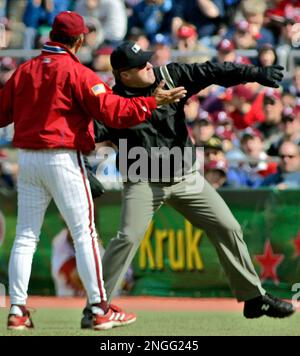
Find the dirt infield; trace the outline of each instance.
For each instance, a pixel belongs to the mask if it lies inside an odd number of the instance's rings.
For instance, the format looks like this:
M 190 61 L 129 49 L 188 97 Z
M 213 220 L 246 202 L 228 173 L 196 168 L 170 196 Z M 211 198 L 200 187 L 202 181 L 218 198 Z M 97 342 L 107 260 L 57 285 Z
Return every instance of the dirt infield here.
M 118 297 L 113 299 L 113 303 L 127 310 L 138 311 L 142 310 L 147 311 L 161 311 L 159 310 L 168 311 L 241 311 L 243 308 L 243 303 L 238 303 L 233 299 L 222 299 L 213 298 L 209 299 L 191 298 L 175 298 L 130 296 L 131 297 Z M 64 309 L 79 308 L 83 308 L 85 304 L 85 299 L 81 298 L 75 298 L 43 297 L 35 296 L 28 299 L 28 307 L 39 309 L 40 308 L 60 308 Z M 6 304 L 9 305 L 8 299 Z

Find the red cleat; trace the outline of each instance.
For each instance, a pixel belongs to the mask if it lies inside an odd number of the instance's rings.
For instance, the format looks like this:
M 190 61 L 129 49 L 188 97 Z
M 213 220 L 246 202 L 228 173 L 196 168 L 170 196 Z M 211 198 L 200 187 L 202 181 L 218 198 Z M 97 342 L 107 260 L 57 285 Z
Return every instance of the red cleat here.
M 136 315 L 133 313 L 129 313 L 125 312 L 120 308 L 114 305 L 110 305 L 108 312 L 104 315 L 94 314 L 93 317 L 93 329 L 96 330 L 107 330 L 112 328 L 115 327 L 128 325 L 136 321 Z
M 8 330 L 26 330 L 34 328 L 34 326 L 32 320 L 31 320 L 29 311 L 24 307 L 20 307 L 23 313 L 23 316 L 19 316 L 14 314 L 9 314 L 8 319 L 7 326 Z

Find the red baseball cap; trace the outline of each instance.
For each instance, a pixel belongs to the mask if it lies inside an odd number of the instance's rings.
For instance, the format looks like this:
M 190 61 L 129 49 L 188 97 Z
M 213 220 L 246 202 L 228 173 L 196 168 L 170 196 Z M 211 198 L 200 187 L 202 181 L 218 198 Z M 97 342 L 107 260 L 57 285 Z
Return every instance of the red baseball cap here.
M 238 85 L 233 87 L 233 96 L 241 98 L 244 98 L 246 101 L 251 102 L 253 101 L 255 95 L 254 94 L 249 88 L 242 84 Z
M 224 53 L 228 53 L 234 50 L 235 48 L 234 44 L 231 40 L 227 39 L 224 39 L 220 41 L 217 46 L 217 50 Z
M 85 24 L 84 20 L 82 16 L 75 12 L 67 11 L 63 11 L 56 16 L 52 27 L 52 34 L 58 34 L 63 35 L 69 37 L 73 37 L 78 36 L 81 34 L 87 34 L 89 31 L 88 27 Z
M 197 32 L 196 28 L 192 25 L 182 25 L 179 29 L 177 33 L 178 38 L 185 39 L 191 37 L 197 37 Z
M 217 160 L 213 160 L 204 165 L 206 166 L 204 167 L 205 171 L 212 170 L 218 170 L 226 174 L 228 170 L 228 164 L 226 160 L 222 160 L 216 161 Z

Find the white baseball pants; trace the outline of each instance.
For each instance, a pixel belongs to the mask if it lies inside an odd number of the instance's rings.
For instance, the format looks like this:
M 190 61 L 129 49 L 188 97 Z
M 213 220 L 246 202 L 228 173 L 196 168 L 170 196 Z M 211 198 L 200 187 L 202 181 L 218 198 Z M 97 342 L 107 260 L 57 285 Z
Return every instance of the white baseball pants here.
M 9 290 L 12 304 L 26 305 L 28 287 L 31 271 L 33 256 L 37 246 L 46 210 L 52 198 L 53 198 L 70 231 L 73 238 L 76 254 L 77 267 L 88 296 L 89 302 L 93 304 L 107 301 L 103 281 L 101 259 L 97 243 L 97 237 L 94 222 L 94 211 L 90 188 L 81 154 L 75 151 L 62 149 L 54 150 L 19 150 L 18 204 L 18 212 L 16 236 L 10 258 L 9 267 Z

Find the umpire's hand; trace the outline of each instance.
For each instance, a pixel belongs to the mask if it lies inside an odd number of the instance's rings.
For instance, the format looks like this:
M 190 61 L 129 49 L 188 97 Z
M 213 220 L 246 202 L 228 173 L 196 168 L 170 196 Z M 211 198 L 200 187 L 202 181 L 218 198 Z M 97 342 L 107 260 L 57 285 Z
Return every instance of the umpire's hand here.
M 283 78 L 283 72 L 284 68 L 282 66 L 278 65 L 271 65 L 273 66 L 259 67 L 254 67 L 253 70 L 253 74 L 255 81 L 265 86 L 276 88 L 280 87 L 279 86 L 278 84 Z
M 170 104 L 175 102 L 179 102 L 180 100 L 181 99 L 185 97 L 187 92 L 184 87 L 178 87 L 168 90 L 164 90 L 163 88 L 165 84 L 165 80 L 162 80 L 157 87 L 154 92 L 153 95 L 155 98 L 158 106 L 163 105 Z

